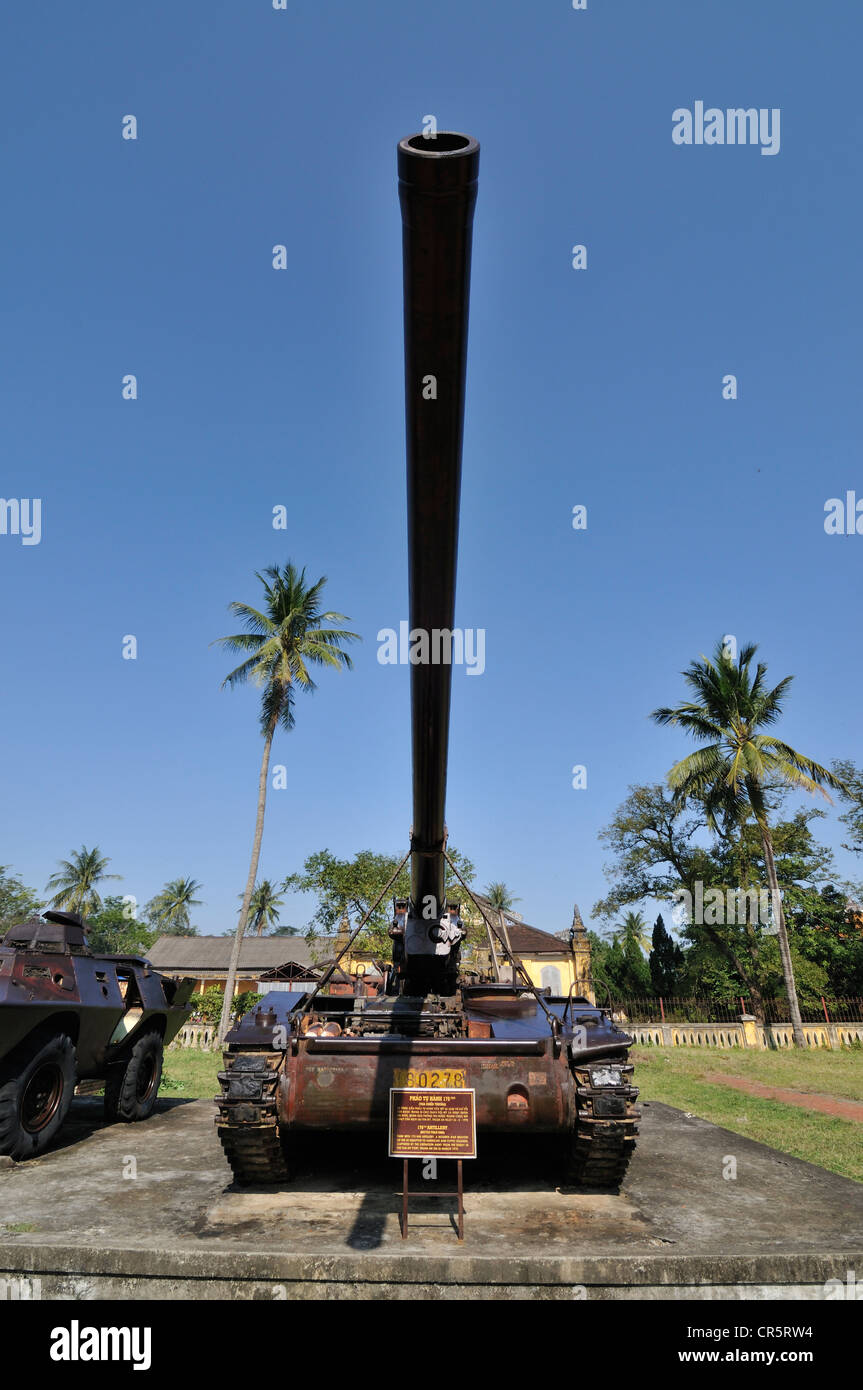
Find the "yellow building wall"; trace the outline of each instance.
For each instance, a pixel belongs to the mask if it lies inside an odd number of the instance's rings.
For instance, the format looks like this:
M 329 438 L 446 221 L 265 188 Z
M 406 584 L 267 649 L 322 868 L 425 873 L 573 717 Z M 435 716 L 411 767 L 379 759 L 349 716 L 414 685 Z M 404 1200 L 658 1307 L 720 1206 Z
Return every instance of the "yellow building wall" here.
M 533 984 L 540 988 L 544 987 L 542 972 L 544 966 L 554 965 L 560 973 L 561 988 L 560 993 L 567 995 L 574 984 L 574 993 L 588 999 L 591 1003 L 595 1003 L 595 997 L 590 976 L 590 965 L 589 948 L 585 942 L 585 950 L 572 952 L 564 951 L 559 956 L 551 955 L 533 958 L 524 955 L 520 959 Z
M 206 989 L 216 986 L 224 991 L 226 983 L 225 978 L 197 978 L 194 993 L 203 993 Z M 256 990 L 257 983 L 256 979 L 241 978 L 236 980 L 234 997 L 242 993 Z
M 527 972 L 533 984 L 539 988 L 544 988 L 542 973 L 544 967 L 553 966 L 560 974 L 560 993 L 566 996 L 575 980 L 575 965 L 573 955 L 569 952 L 562 952 L 559 956 L 552 955 L 535 958 L 524 956 L 519 957 L 521 963 Z

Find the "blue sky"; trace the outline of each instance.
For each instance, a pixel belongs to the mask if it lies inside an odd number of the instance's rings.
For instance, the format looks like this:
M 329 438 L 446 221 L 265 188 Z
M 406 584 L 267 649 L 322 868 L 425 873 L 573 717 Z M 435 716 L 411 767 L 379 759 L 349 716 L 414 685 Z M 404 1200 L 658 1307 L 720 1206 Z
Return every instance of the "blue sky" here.
M 726 632 L 758 642 L 772 678 L 796 674 L 782 733 L 816 759 L 860 759 L 862 537 L 824 534 L 824 501 L 863 486 L 860 452 L 860 56 L 863 14 L 858 4 L 731 0 L 719 9 L 682 0 L 591 0 L 585 13 L 563 0 L 484 0 L 370 4 L 179 0 L 73 6 L 55 1 L 8 12 L 1 61 L 3 190 L 1 495 L 43 499 L 42 542 L 0 534 L 3 687 L 1 860 L 38 888 L 75 846 L 98 844 L 139 902 L 180 874 L 203 881 L 202 931 L 231 927 L 247 872 L 260 752 L 255 691 L 220 691 L 227 658 L 210 641 L 233 629 L 227 603 L 258 598 L 254 570 L 290 558 L 329 578 L 327 598 L 363 636 L 351 675 L 325 674 L 273 754 L 288 770 L 287 789 L 270 792 L 261 873 L 281 878 L 313 851 L 405 848 L 410 814 L 408 668 L 378 665 L 376 631 L 407 617 L 400 246 L 394 149 L 427 115 L 482 142 L 474 252 L 457 623 L 487 630 L 486 673 L 455 672 L 448 819 L 452 841 L 477 863 L 479 883 L 505 878 L 529 921 L 556 932 L 606 891 L 597 835 L 633 782 L 659 780 L 688 745 L 646 717 L 684 694 L 679 671 Z M 672 144 L 672 111 L 695 104 L 781 109 L 781 151 Z M 296 899 L 286 919 L 302 926 L 314 904 Z M 137 374 L 139 400 L 120 399 L 124 374 Z M 588 270 L 570 268 L 573 244 L 588 246 Z M 588 530 L 572 531 L 572 506 L 588 506 Z M 722 400 L 724 374 L 737 374 L 739 399 Z M 288 270 L 272 270 L 274 244 L 288 246 Z M 572 790 L 570 768 L 587 765 L 588 788 Z M 288 531 L 272 530 L 275 505 L 288 506 Z M 124 635 L 138 637 L 138 660 L 122 660 Z M 127 113 L 139 121 L 137 142 L 120 138 Z M 823 832 L 837 846 L 842 835 L 833 813 Z

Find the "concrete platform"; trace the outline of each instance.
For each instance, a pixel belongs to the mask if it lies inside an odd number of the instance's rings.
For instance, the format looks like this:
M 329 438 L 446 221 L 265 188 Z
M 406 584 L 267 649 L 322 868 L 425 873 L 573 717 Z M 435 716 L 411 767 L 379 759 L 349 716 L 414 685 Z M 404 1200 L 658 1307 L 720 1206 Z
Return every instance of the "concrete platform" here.
M 39 1278 L 42 1298 L 256 1299 L 671 1298 L 826 1298 L 825 1282 L 863 1268 L 863 1186 L 661 1104 L 645 1105 L 639 1149 L 619 1195 L 555 1187 L 553 1157 L 540 1141 L 491 1150 L 466 1169 L 465 1243 L 457 1244 L 452 1203 L 413 1199 L 409 1238 L 402 1241 L 398 1221 L 401 1164 L 382 1158 L 383 1138 L 309 1144 L 300 1151 L 295 1180 L 289 1190 L 235 1189 L 214 1133 L 212 1103 L 165 1100 L 144 1126 L 102 1125 L 99 1100 L 76 1100 L 60 1147 L 35 1162 L 0 1168 L 0 1278 Z M 441 1186 L 453 1187 L 454 1165 L 440 1164 Z M 737 1180 L 723 1178 L 729 1156 L 737 1160 Z M 412 1166 L 412 1187 L 423 1186 L 418 1163 Z

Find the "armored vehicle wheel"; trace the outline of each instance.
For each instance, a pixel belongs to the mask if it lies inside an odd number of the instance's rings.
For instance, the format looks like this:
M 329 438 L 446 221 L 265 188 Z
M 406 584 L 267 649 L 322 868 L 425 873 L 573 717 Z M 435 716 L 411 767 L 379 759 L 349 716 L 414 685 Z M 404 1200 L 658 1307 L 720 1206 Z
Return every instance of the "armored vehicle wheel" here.
M 138 1037 L 124 1060 L 110 1068 L 105 1082 L 105 1114 L 107 1119 L 134 1123 L 148 1118 L 153 1111 L 157 1099 L 163 1064 L 163 1043 L 159 1032 L 149 1031 Z
M 59 1034 L 47 1039 L 43 1037 L 17 1050 L 14 1059 L 8 1057 L 0 1071 L 0 1154 L 20 1160 L 42 1153 L 51 1143 L 64 1122 L 70 1106 L 76 1081 L 76 1058 L 74 1045 L 67 1035 Z

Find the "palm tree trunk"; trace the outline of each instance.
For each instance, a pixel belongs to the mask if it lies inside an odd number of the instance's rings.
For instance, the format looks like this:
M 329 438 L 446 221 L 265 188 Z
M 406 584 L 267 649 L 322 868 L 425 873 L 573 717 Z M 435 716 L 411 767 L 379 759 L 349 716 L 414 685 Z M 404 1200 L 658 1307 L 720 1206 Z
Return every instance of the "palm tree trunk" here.
M 747 911 L 745 915 L 744 929 L 751 966 L 751 975 L 741 976 L 746 986 L 746 992 L 751 1001 L 751 1011 L 762 1026 L 766 1020 L 761 982 L 761 968 L 759 950 L 759 934 L 751 913 Z M 744 888 L 752 885 L 752 866 L 751 859 L 741 838 L 732 852 L 732 861 L 735 866 L 736 882 Z
M 791 1020 L 794 1045 L 802 1048 L 807 1045 L 803 1030 L 783 907 L 775 867 L 772 838 L 766 819 L 759 822 L 765 865 L 777 922 L 779 947 L 783 973 Z
M 273 717 L 266 734 L 264 750 L 259 777 L 257 816 L 248 878 L 233 944 L 225 986 L 225 991 L 218 1037 L 221 1045 L 228 1029 L 241 947 L 249 912 L 256 879 L 263 831 L 270 756 L 276 721 Z

